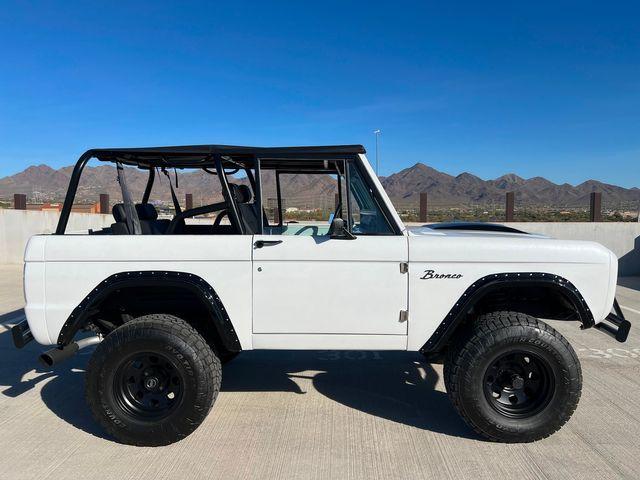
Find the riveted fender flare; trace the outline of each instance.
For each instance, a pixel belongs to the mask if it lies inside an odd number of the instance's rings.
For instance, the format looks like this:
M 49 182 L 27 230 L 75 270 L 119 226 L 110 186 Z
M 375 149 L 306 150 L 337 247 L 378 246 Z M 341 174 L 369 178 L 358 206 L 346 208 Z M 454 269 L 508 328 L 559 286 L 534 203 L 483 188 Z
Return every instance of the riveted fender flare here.
M 518 272 L 514 273 L 500 273 L 488 275 L 477 280 L 464 292 L 432 335 L 419 351 L 424 354 L 442 351 L 457 327 L 464 319 L 467 312 L 486 295 L 491 292 L 506 286 L 542 286 L 553 289 L 563 294 L 573 306 L 582 324 L 581 328 L 585 329 L 591 327 L 595 324 L 593 315 L 584 299 L 576 287 L 566 279 L 558 275 L 536 272 Z
M 130 287 L 147 287 L 152 288 L 156 286 L 186 288 L 198 296 L 211 314 L 211 318 L 223 346 L 230 352 L 241 352 L 241 346 L 237 335 L 227 312 L 221 300 L 211 285 L 199 276 L 185 272 L 165 271 L 129 271 L 114 274 L 104 280 L 92 290 L 72 312 L 62 327 L 57 340 L 58 345 L 63 346 L 69 344 L 79 329 L 86 324 L 90 311 L 110 294 L 119 289 Z

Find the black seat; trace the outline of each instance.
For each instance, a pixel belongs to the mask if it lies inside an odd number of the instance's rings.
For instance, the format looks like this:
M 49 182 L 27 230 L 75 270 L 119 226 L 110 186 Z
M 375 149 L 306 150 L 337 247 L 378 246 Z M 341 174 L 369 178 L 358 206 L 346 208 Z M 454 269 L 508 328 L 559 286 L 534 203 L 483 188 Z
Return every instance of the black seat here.
M 141 230 L 143 235 L 164 234 L 169 224 L 169 220 L 158 220 L 158 214 L 154 206 L 150 204 L 136 204 L 135 207 L 139 218 Z M 118 203 L 113 206 L 112 212 L 115 222 L 111 226 L 112 233 L 116 235 L 122 235 L 131 234 L 127 224 L 127 216 L 124 204 Z
M 158 214 L 156 209 L 153 204 L 146 203 L 144 204 L 136 204 L 135 206 L 140 222 L 143 235 L 144 234 L 164 234 L 169 226 L 170 220 L 166 219 L 158 220 Z
M 260 225 L 259 216 L 257 210 L 257 206 L 255 202 L 251 203 L 252 197 L 251 189 L 246 185 L 239 185 L 230 183 L 229 186 L 232 194 L 236 202 L 241 220 L 245 228 L 246 234 L 254 234 L 259 232 Z
M 112 214 L 114 218 L 115 222 L 111 226 L 112 233 L 115 235 L 125 235 L 129 234 L 129 230 L 126 221 L 127 218 L 125 209 L 124 204 L 120 203 L 118 204 L 114 204 L 112 208 Z

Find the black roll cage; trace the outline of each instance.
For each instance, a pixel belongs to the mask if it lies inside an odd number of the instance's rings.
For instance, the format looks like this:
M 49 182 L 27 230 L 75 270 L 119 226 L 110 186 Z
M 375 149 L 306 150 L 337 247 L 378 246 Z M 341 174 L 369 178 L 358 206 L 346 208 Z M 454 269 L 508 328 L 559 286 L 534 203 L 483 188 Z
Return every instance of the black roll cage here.
M 401 234 L 400 228 L 392 219 L 391 213 L 364 169 L 359 155 L 366 152 L 361 145 L 317 147 L 274 147 L 270 148 L 205 145 L 201 146 L 139 148 L 125 149 L 91 149 L 80 156 L 73 169 L 55 234 L 64 236 L 82 172 L 91 158 L 135 167 L 148 171 L 148 177 L 141 203 L 148 203 L 155 179 L 155 168 L 201 169 L 220 178 L 221 188 L 231 222 L 242 235 L 246 233 L 238 208 L 237 203 L 230 189 L 227 175 L 244 169 L 253 191 L 260 213 L 260 233 L 264 233 L 264 225 L 267 221 L 261 189 L 261 171 L 265 169 L 274 170 L 276 177 L 277 202 L 279 225 L 283 222 L 282 202 L 279 178 L 280 173 L 322 173 L 338 175 L 339 208 L 342 209 L 342 197 L 341 172 L 345 177 L 345 182 L 349 186 L 349 169 L 346 162 L 352 161 L 358 165 L 377 203 L 395 235 Z M 352 224 L 351 197 L 347 190 L 346 199 L 349 231 Z M 335 171 L 328 169 L 327 161 L 336 163 Z M 344 173 L 337 166 L 340 161 L 344 166 Z

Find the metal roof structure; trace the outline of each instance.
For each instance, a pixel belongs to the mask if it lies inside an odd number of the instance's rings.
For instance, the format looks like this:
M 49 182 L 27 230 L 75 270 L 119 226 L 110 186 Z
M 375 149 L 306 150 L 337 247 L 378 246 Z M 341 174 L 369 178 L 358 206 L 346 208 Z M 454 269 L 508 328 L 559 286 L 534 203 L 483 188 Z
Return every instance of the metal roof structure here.
M 307 146 L 289 147 L 260 147 L 221 145 L 194 145 L 190 146 L 169 146 L 159 147 L 91 149 L 84 153 L 83 158 L 96 158 L 102 161 L 112 161 L 134 166 L 144 167 L 169 166 L 180 168 L 206 167 L 213 164 L 215 156 L 227 157 L 236 160 L 258 157 L 266 159 L 286 158 L 317 160 L 325 158 L 333 158 L 345 155 L 354 155 L 367 153 L 362 145 Z

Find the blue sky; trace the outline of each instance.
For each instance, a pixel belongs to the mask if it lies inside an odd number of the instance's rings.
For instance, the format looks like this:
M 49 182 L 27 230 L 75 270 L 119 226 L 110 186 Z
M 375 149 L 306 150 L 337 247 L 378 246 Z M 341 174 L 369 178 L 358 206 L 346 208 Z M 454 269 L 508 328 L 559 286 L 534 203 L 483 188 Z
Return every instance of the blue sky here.
M 577 183 L 592 178 L 625 186 L 640 186 L 640 7 L 637 2 L 331 2 L 14 2 L 4 0 L 0 16 L 0 176 L 14 173 L 31 164 L 47 163 L 55 167 L 71 164 L 89 147 L 222 143 L 255 145 L 364 144 L 374 160 L 374 129 L 381 129 L 381 174 L 387 174 L 420 161 L 452 174 L 467 171 L 488 179 L 511 171 L 525 177 L 541 175 L 557 182 Z

